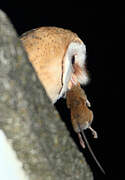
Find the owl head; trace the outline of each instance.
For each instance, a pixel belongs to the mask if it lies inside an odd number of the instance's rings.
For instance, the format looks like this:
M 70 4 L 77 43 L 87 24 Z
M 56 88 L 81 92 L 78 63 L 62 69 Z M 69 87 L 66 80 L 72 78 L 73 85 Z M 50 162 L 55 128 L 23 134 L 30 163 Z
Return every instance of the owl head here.
M 86 70 L 85 64 L 86 56 L 86 49 L 85 45 L 79 37 L 74 33 L 69 30 L 61 29 L 63 28 L 51 27 L 41 27 L 28 32 L 24 33 L 21 38 L 22 43 L 28 54 L 29 59 L 33 66 L 38 76 L 52 102 L 55 103 L 60 97 L 64 96 L 67 90 L 72 88 L 73 85 L 79 83 L 85 85 L 88 81 L 88 76 Z

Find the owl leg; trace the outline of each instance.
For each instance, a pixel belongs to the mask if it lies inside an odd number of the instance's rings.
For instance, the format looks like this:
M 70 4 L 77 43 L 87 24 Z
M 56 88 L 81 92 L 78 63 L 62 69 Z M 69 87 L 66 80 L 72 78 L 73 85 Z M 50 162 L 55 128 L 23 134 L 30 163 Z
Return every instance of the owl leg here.
M 83 149 L 85 148 L 85 144 L 80 133 L 81 132 L 78 133 L 79 141 Z
M 98 138 L 97 132 L 90 126 L 88 128 L 90 129 L 94 137 L 94 138 Z

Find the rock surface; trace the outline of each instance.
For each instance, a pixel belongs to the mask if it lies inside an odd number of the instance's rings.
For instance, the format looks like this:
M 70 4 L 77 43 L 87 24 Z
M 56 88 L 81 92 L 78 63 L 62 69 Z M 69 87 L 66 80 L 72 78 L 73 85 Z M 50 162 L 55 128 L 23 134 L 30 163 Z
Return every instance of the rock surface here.
M 22 162 L 24 170 L 27 174 L 30 180 L 88 180 L 92 180 L 93 178 L 92 174 L 82 154 L 78 150 L 72 139 L 70 138 L 69 133 L 65 125 L 61 120 L 58 113 L 53 106 L 48 98 L 44 89 L 40 83 L 30 63 L 19 39 L 12 25 L 4 13 L 0 10 L 0 129 L 2 129 L 11 143 L 13 148 L 16 152 L 18 159 Z

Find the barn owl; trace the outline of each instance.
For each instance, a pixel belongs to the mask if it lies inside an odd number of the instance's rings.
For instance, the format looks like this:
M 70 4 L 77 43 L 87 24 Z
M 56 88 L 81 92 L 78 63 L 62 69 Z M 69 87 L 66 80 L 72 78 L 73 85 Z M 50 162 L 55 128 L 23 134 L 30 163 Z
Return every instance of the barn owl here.
M 85 67 L 86 53 L 86 49 L 85 45 L 79 37 L 74 33 L 69 30 L 63 29 L 64 28 L 50 27 L 42 27 L 35 29 L 25 33 L 21 36 L 21 40 L 26 51 L 27 51 L 29 59 L 33 66 L 38 76 L 53 104 L 54 103 L 59 99 L 59 98 L 64 96 L 67 91 L 67 90 L 71 89 L 73 85 L 75 85 L 78 83 L 85 85 L 88 81 L 88 75 Z

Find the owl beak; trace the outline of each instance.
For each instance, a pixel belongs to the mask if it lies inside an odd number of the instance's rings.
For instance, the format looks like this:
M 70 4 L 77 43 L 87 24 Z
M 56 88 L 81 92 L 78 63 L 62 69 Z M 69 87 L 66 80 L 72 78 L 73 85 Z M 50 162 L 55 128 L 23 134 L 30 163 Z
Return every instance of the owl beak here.
M 80 85 L 79 81 L 78 80 L 77 76 L 74 72 L 74 69 L 73 72 L 71 76 L 71 78 L 68 84 L 68 89 L 70 90 L 73 86 Z

